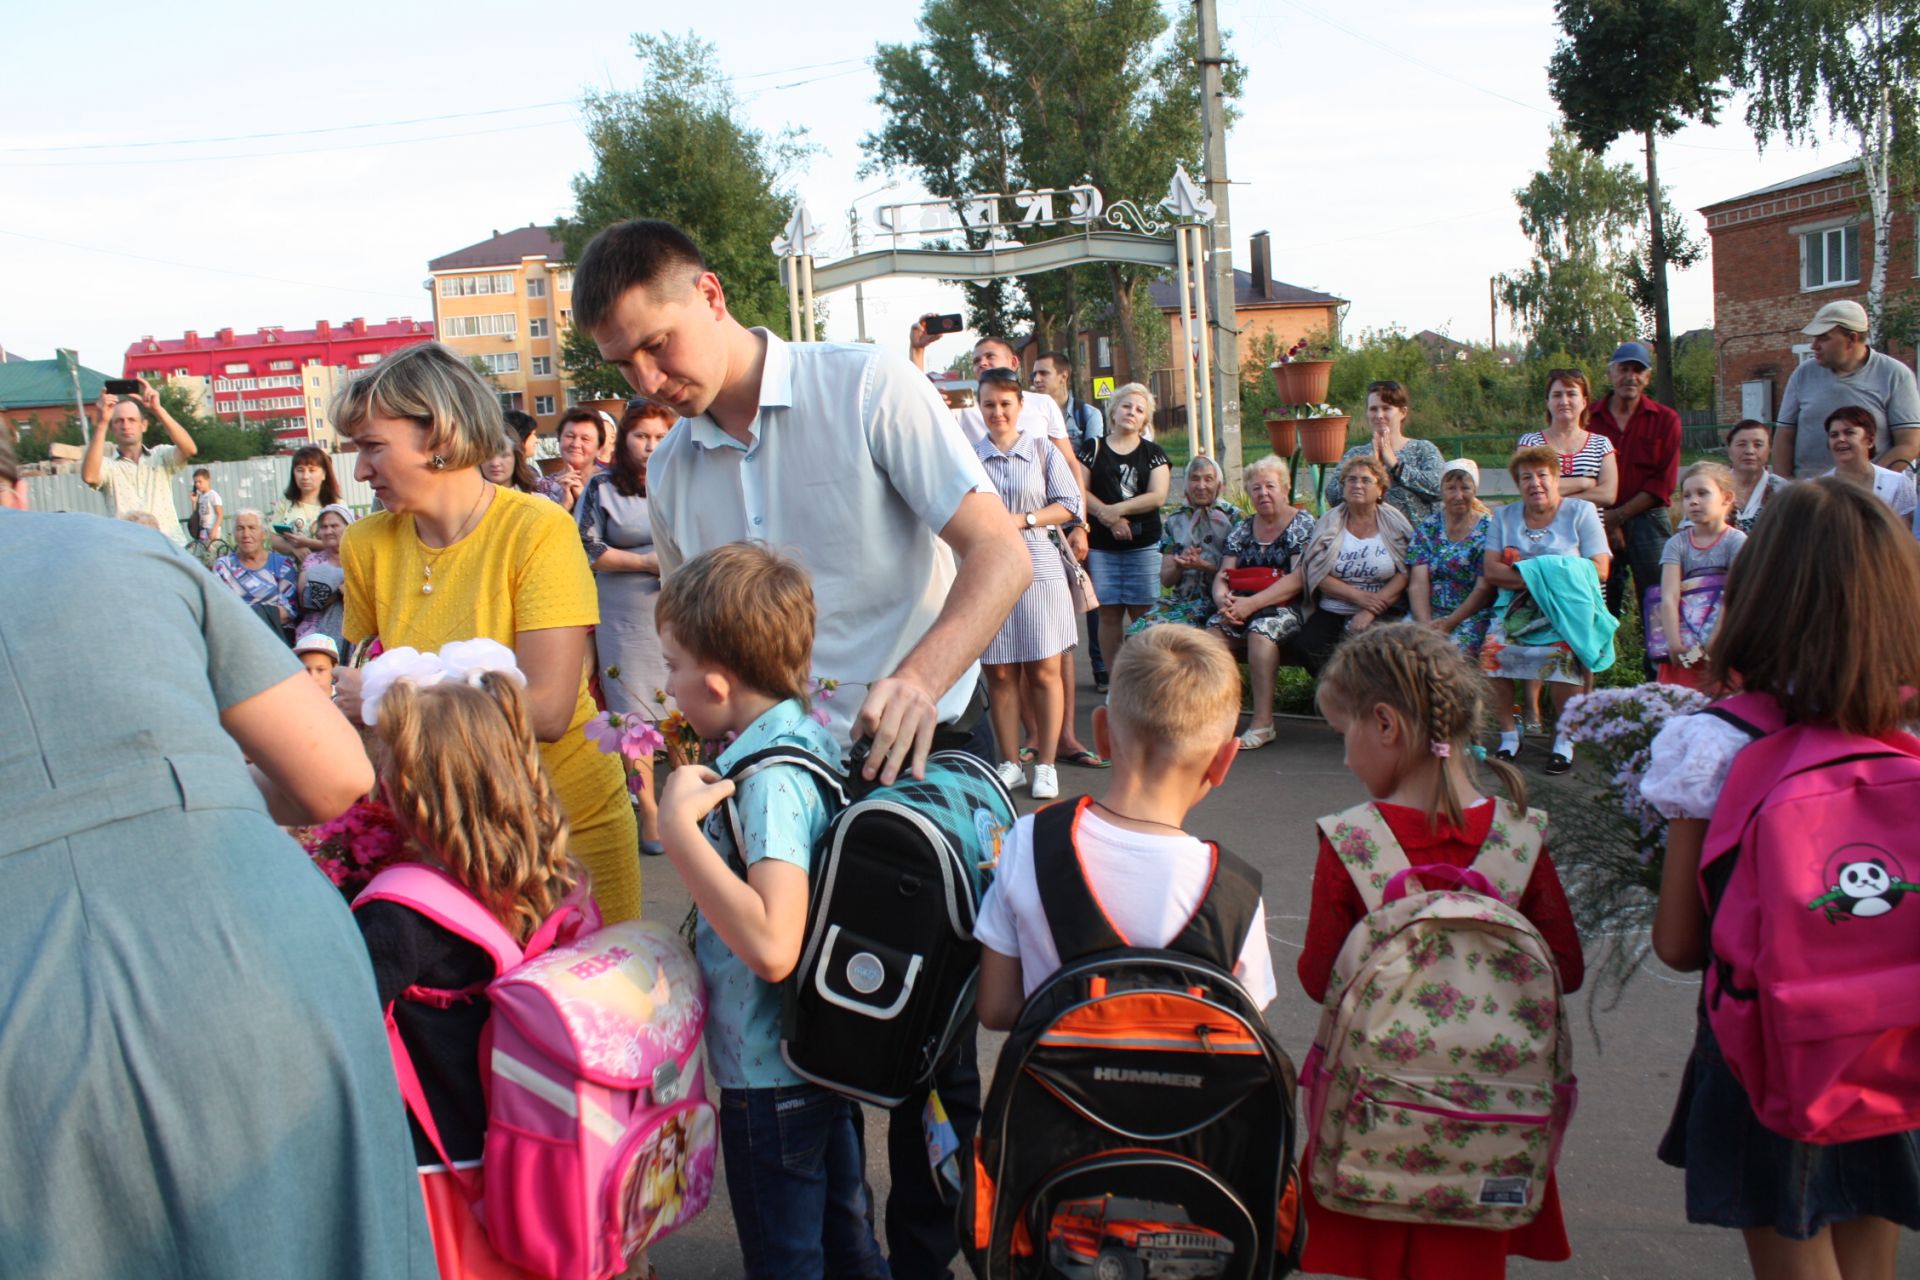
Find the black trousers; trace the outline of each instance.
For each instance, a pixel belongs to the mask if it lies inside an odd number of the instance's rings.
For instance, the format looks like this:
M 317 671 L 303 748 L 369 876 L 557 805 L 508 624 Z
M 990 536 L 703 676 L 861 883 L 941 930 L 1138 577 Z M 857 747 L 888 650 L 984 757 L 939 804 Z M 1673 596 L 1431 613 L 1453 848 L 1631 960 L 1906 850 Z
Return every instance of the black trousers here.
M 1346 634 L 1346 629 L 1351 616 L 1320 608 L 1306 618 L 1302 625 L 1283 645 L 1281 655 L 1283 663 L 1303 667 L 1311 674 L 1317 676 Z
M 1661 581 L 1661 554 L 1672 533 L 1667 509 L 1658 507 L 1633 518 L 1624 527 L 1625 553 L 1615 558 L 1605 590 L 1606 600 L 1610 612 L 1617 618 L 1622 616 L 1627 604 L 1628 579 L 1631 574 L 1633 596 L 1641 616 L 1643 644 L 1650 625 L 1658 625 L 1645 616 L 1645 593 Z M 1643 655 L 1644 678 L 1651 681 L 1657 676 L 1656 664 Z

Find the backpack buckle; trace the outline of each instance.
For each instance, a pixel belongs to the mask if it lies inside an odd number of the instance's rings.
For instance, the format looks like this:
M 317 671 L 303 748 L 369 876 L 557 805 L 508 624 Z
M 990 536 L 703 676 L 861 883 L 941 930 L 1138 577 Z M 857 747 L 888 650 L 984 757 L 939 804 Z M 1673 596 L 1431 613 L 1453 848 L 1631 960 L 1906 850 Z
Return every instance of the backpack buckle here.
M 683 1091 L 681 1069 L 676 1061 L 670 1059 L 657 1065 L 652 1074 L 651 1089 L 652 1102 L 656 1105 L 667 1105 L 677 1101 Z

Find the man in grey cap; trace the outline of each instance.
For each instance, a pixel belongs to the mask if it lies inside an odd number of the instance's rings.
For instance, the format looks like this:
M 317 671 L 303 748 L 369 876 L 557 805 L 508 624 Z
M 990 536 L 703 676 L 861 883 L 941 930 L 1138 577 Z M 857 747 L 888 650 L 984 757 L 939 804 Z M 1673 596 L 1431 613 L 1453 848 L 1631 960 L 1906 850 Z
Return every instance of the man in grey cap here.
M 1822 306 L 1802 331 L 1811 337 L 1813 359 L 1801 363 L 1789 379 L 1777 414 L 1772 466 L 1781 476 L 1805 478 L 1822 474 L 1834 466 L 1826 439 L 1825 422 L 1835 409 L 1858 405 L 1872 414 L 1877 425 L 1874 464 L 1905 473 L 1920 456 L 1920 390 L 1913 371 L 1888 354 L 1871 350 L 1867 341 L 1869 322 L 1864 308 L 1855 301 L 1835 301 Z

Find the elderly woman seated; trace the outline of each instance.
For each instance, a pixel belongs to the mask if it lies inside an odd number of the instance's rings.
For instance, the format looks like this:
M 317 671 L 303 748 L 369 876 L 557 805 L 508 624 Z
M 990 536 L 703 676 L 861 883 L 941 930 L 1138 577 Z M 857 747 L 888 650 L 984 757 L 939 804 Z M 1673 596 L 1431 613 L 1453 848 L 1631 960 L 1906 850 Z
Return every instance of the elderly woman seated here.
M 1360 631 L 1376 620 L 1402 614 L 1407 606 L 1405 597 L 1410 581 L 1407 554 L 1414 529 L 1406 516 L 1383 500 L 1393 481 L 1386 467 L 1375 457 L 1364 454 L 1348 458 L 1341 467 L 1340 484 L 1343 502 L 1327 511 L 1314 528 L 1305 558 L 1305 604 L 1307 612 L 1299 631 L 1289 643 L 1287 656 L 1316 675 L 1348 632 Z
M 1244 751 L 1260 748 L 1274 740 L 1273 695 L 1281 648 L 1301 625 L 1297 603 L 1304 586 L 1302 558 L 1315 526 L 1311 513 L 1291 505 L 1291 476 L 1286 462 L 1268 454 L 1247 467 L 1243 481 L 1254 512 L 1231 529 L 1212 587 L 1212 601 L 1217 611 L 1207 620 L 1248 663 L 1252 710 L 1249 725 L 1239 740 Z
M 241 509 L 234 518 L 235 551 L 217 558 L 212 571 L 289 644 L 296 611 L 295 600 L 298 570 L 297 561 L 269 548 L 267 541 L 267 523 L 258 509 Z
M 1520 745 L 1514 711 L 1514 681 L 1541 680 L 1550 687 L 1556 721 L 1569 696 L 1584 689 L 1590 671 L 1611 666 L 1614 623 L 1599 592 L 1610 568 L 1609 544 L 1596 506 L 1581 498 L 1562 498 L 1560 456 L 1548 445 L 1519 448 L 1508 464 L 1522 499 L 1499 509 L 1486 542 L 1483 575 L 1500 593 L 1481 653 L 1481 668 L 1493 685 L 1495 713 L 1502 731 L 1496 755 L 1511 761 Z M 1562 774 L 1572 767 L 1573 746 L 1564 733 L 1557 730 L 1547 774 Z
M 1159 580 L 1164 592 L 1159 602 L 1127 628 L 1129 636 L 1154 625 L 1175 624 L 1204 627 L 1216 610 L 1211 591 L 1237 519 L 1233 509 L 1218 503 L 1222 480 L 1219 466 L 1203 454 L 1188 463 L 1185 476 L 1186 504 L 1165 518 L 1160 546 L 1161 559 Z

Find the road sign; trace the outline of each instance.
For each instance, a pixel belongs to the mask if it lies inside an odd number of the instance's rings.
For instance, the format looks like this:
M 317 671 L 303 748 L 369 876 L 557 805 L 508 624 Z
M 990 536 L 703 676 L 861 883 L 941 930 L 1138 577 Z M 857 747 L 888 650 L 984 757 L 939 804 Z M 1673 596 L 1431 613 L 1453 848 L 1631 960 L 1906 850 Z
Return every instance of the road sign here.
M 1112 398 L 1115 387 L 1114 377 L 1097 377 L 1093 379 L 1093 393 L 1096 399 L 1104 400 Z

